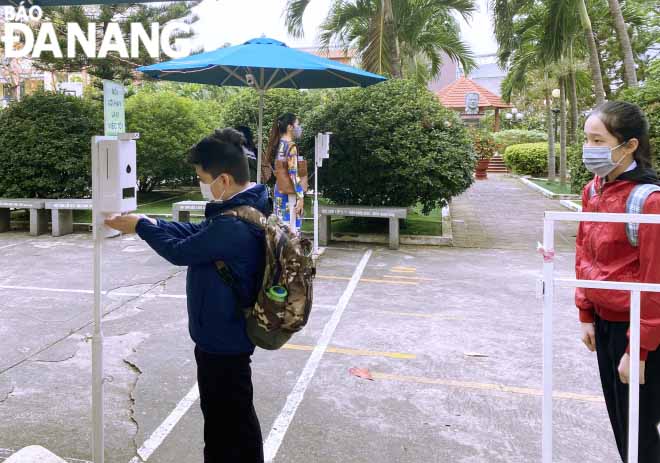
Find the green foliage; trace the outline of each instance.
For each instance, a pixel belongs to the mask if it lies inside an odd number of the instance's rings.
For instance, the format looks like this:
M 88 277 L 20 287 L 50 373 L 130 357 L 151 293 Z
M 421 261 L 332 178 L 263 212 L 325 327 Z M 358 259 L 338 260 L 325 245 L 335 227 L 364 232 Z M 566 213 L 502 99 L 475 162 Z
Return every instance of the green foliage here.
M 586 169 L 582 160 L 582 145 L 572 145 L 567 148 L 568 167 L 570 172 L 571 187 L 571 191 L 576 194 L 581 194 L 586 184 L 593 179 L 594 175 Z
M 469 130 L 473 143 L 473 148 L 479 159 L 483 160 L 490 159 L 494 155 L 498 148 L 493 135 L 489 131 L 472 129 Z
M 543 142 L 541 143 L 531 143 L 512 145 L 507 148 L 503 156 L 505 164 L 515 173 L 521 175 L 529 175 L 539 177 L 547 175 L 548 143 Z M 558 156 L 559 152 L 559 148 L 557 145 L 556 154 Z M 557 156 L 557 165 L 560 163 Z
M 194 174 L 186 159 L 187 153 L 192 145 L 211 133 L 214 128 L 221 126 L 220 109 L 217 103 L 211 100 L 192 100 L 167 91 L 157 93 L 140 92 L 129 98 L 126 102 L 127 127 L 129 131 L 141 133 L 137 143 L 138 159 L 138 184 L 140 191 L 150 191 L 165 181 L 172 184 L 190 181 Z
M 82 198 L 90 195 L 91 179 L 91 161 L 90 144 L 92 136 L 103 134 L 103 117 L 100 105 L 88 100 L 51 93 L 37 93 L 11 105 L 0 113 L 0 196 L 16 198 Z
M 301 91 L 286 89 L 274 89 L 266 92 L 264 98 L 263 129 L 263 147 L 265 151 L 272 125 L 277 118 L 284 113 L 289 112 L 296 114 L 300 120 L 302 125 L 306 125 L 307 116 L 313 108 L 321 103 L 323 92 L 315 91 Z M 253 131 L 255 146 L 258 142 L 259 94 L 252 89 L 242 89 L 228 100 L 222 109 L 222 119 L 225 125 L 233 127 L 240 125 L 248 126 Z
M 645 113 L 649 122 L 652 151 L 655 157 L 655 165 L 656 169 L 660 169 L 660 60 L 656 60 L 649 68 L 647 72 L 646 79 L 640 87 L 636 88 L 627 89 L 620 94 L 620 99 L 626 101 L 639 105 Z
M 509 146 L 517 144 L 532 143 L 547 142 L 548 138 L 547 133 L 541 131 L 527 130 L 514 129 L 510 130 L 506 130 L 494 133 L 493 135 L 500 151 L 504 151 Z
M 329 158 L 320 170 L 320 183 L 324 196 L 340 204 L 407 207 L 422 204 L 425 214 L 440 206 L 444 206 L 449 199 L 463 192 L 472 184 L 476 158 L 468 132 L 454 111 L 443 108 L 431 92 L 411 81 L 403 80 L 393 80 L 363 89 L 353 89 L 337 92 L 308 117 L 302 143 L 303 152 L 313 153 L 314 135 L 319 132 L 332 132 Z

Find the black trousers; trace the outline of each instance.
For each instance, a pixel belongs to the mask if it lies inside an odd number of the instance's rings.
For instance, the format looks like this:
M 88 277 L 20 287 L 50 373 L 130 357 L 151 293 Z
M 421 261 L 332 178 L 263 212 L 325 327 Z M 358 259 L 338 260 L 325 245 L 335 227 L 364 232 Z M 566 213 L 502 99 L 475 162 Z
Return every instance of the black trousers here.
M 611 322 L 596 318 L 596 338 L 597 354 L 602 386 L 607 407 L 617 446 L 623 462 L 627 462 L 628 436 L 628 418 L 629 386 L 619 381 L 618 366 L 628 344 L 627 331 L 629 326 L 629 322 Z M 638 463 L 660 463 L 660 435 L 657 427 L 660 422 L 660 352 L 650 352 L 646 363 L 645 384 L 640 386 L 639 446 Z
M 204 418 L 204 463 L 263 463 L 264 459 L 261 429 L 253 403 L 253 390 L 249 354 L 235 355 L 222 355 L 207 353 L 196 347 L 195 354 L 201 407 Z

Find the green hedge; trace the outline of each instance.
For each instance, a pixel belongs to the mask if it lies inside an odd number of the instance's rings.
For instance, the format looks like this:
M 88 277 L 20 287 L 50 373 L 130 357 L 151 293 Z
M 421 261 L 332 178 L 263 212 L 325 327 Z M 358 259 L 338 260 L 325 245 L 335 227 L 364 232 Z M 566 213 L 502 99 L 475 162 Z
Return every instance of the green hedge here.
M 582 145 L 573 145 L 568 147 L 567 153 L 568 159 L 568 166 L 570 171 L 571 191 L 576 194 L 581 194 L 586 184 L 593 179 L 594 175 L 586 169 L 582 160 Z
M 647 116 L 650 128 L 650 135 L 651 143 L 656 169 L 660 171 L 660 60 L 657 60 L 649 66 L 644 82 L 640 87 L 627 89 L 620 94 L 618 99 L 637 104 L 640 106 Z
M 127 99 L 126 106 L 127 130 L 140 133 L 140 138 L 137 142 L 138 184 L 141 192 L 150 191 L 164 182 L 171 184 L 189 183 L 194 176 L 194 172 L 186 159 L 188 151 L 193 144 L 211 133 L 213 129 L 222 125 L 219 105 L 211 100 L 196 100 L 178 95 L 171 91 L 139 92 Z
M 409 207 L 421 204 L 425 213 L 445 204 L 451 198 L 465 191 L 472 183 L 476 158 L 468 132 L 456 113 L 442 107 L 435 96 L 425 88 L 411 81 L 396 79 L 362 89 L 347 89 L 335 92 L 311 113 L 306 120 L 302 148 L 304 153 L 313 153 L 313 137 L 318 132 L 332 132 L 329 158 L 320 170 L 320 188 L 326 197 L 339 204 Z
M 495 141 L 501 151 L 505 150 L 508 146 L 519 144 L 530 143 L 547 142 L 548 138 L 547 133 L 541 131 L 527 130 L 521 130 L 515 129 L 513 130 L 506 130 L 493 133 Z
M 103 134 L 103 115 L 100 103 L 84 99 L 52 93 L 37 93 L 11 105 L 0 113 L 0 196 L 16 198 L 82 198 L 90 196 L 91 178 L 91 137 Z
M 547 176 L 548 143 L 528 143 L 524 144 L 511 145 L 507 148 L 503 156 L 505 164 L 515 173 L 521 175 L 529 175 L 537 177 Z M 559 147 L 556 145 L 556 165 L 559 166 Z

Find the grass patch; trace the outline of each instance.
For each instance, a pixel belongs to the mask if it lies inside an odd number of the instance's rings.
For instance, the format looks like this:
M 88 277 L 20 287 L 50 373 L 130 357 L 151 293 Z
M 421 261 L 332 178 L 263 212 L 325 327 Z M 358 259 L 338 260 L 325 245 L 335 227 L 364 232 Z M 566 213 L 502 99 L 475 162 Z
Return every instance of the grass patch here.
M 570 187 L 570 183 L 564 184 L 563 188 L 559 181 L 550 181 L 546 179 L 528 179 L 537 185 L 542 187 L 556 194 L 573 194 Z

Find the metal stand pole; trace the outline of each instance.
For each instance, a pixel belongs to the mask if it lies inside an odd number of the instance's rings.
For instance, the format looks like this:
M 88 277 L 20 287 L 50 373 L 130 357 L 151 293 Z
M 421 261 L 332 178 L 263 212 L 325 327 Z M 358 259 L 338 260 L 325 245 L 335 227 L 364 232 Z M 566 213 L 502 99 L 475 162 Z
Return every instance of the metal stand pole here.
M 318 194 L 318 155 L 319 157 L 318 146 L 315 151 L 315 157 L 314 161 L 315 165 L 314 182 L 314 237 L 313 250 L 314 254 L 318 254 L 318 241 L 319 227 Z
M 94 139 L 92 145 L 92 165 L 93 215 L 94 261 L 93 267 L 94 293 L 94 329 L 92 339 L 92 420 L 93 424 L 92 435 L 92 451 L 94 463 L 104 463 L 104 428 L 103 405 L 103 350 L 102 313 L 102 289 L 101 285 L 102 277 L 102 250 L 104 235 L 104 217 L 100 211 L 100 207 L 102 195 L 100 177 L 100 168 L 97 155 L 98 145 Z
M 542 414 L 543 430 L 542 443 L 543 463 L 552 463 L 553 431 L 552 427 L 553 419 L 552 415 L 553 409 L 553 345 L 552 341 L 553 327 L 554 270 L 554 263 L 552 259 L 544 259 L 543 277 L 544 285 L 543 291 L 544 297 L 543 324 L 543 395 Z M 554 251 L 554 221 L 546 218 L 544 222 L 544 241 L 543 245 L 546 252 Z
M 641 295 L 639 291 L 631 291 L 631 298 L 630 340 L 630 366 L 629 389 L 629 414 L 628 463 L 638 463 L 638 450 L 640 391 L 640 347 L 641 341 L 640 337 L 641 299 Z

